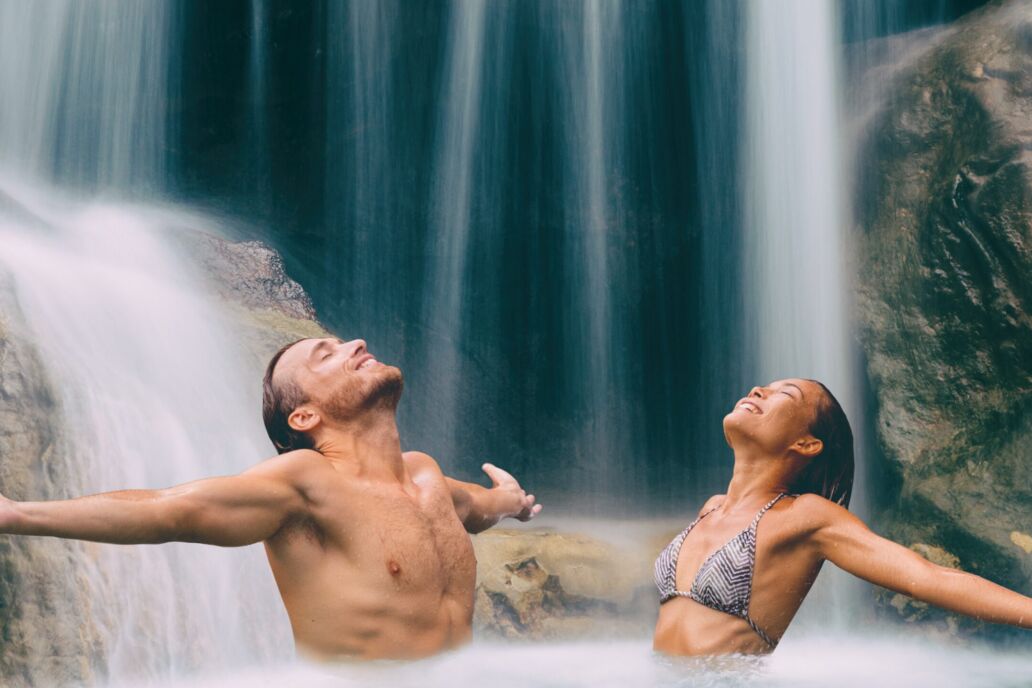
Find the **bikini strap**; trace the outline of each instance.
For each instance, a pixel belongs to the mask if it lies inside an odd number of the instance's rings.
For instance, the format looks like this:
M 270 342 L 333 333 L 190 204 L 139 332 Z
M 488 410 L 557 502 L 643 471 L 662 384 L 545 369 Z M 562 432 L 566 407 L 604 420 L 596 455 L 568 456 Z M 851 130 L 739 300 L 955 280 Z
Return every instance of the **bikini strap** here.
M 755 516 L 750 526 L 750 529 L 755 530 L 757 527 L 760 520 L 765 513 L 779 501 L 784 497 L 789 495 L 786 493 L 780 493 L 763 507 Z

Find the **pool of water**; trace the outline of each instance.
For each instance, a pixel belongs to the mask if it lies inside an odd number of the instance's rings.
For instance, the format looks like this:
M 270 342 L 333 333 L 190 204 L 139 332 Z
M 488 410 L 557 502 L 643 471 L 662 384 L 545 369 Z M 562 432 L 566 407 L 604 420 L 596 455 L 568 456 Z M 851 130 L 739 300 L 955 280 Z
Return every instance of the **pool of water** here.
M 323 666 L 301 663 L 255 669 L 173 683 L 151 685 L 214 688 L 277 686 L 346 687 L 351 686 L 431 687 L 478 686 L 533 688 L 580 686 L 595 688 L 634 686 L 662 687 L 783 686 L 893 687 L 938 686 L 991 687 L 1032 685 L 1032 653 L 1028 649 L 1006 651 L 978 646 L 913 639 L 894 632 L 878 637 L 857 635 L 809 636 L 783 643 L 776 653 L 766 658 L 731 657 L 696 659 L 673 659 L 653 653 L 648 640 L 572 643 L 517 643 L 477 642 L 459 651 L 423 661 L 408 663 L 383 662 Z

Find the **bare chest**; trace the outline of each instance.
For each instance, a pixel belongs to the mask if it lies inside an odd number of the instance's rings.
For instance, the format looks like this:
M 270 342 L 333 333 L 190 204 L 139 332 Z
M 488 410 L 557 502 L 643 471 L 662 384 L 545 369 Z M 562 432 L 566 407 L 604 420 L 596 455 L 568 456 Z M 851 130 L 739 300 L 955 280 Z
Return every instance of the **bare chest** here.
M 331 499 L 319 509 L 320 528 L 325 534 L 325 546 L 338 551 L 365 575 L 381 580 L 385 586 L 397 590 L 437 590 L 443 592 L 473 590 L 476 563 L 470 538 L 455 513 L 450 496 L 445 490 L 426 485 L 415 491 L 406 491 L 396 486 L 358 484 L 342 489 L 339 507 Z

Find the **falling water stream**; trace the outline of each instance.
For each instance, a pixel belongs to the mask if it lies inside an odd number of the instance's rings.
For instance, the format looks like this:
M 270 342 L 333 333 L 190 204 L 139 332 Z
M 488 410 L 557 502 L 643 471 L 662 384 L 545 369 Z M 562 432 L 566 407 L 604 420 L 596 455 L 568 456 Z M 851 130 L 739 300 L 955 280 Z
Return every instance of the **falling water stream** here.
M 0 264 L 13 279 L 16 296 L 57 397 L 61 430 L 55 471 L 59 488 L 51 497 L 70 497 L 129 487 L 161 488 L 205 476 L 238 473 L 269 451 L 257 418 L 254 380 L 240 364 L 239 348 L 221 324 L 224 317 L 209 295 L 195 285 L 201 281 L 167 242 L 169 228 L 183 225 L 197 227 L 203 221 L 171 212 L 102 203 L 65 202 L 52 191 L 15 190 L 8 183 L 0 188 L 36 221 L 0 214 Z M 35 623 L 85 623 L 84 636 L 98 635 L 104 660 L 89 673 L 149 679 L 287 655 L 290 636 L 260 547 L 224 550 L 176 543 L 158 547 L 85 546 L 77 549 L 82 568 L 68 584 L 86 597 L 89 619 L 39 620 Z M 19 495 L 29 500 L 43 495 Z
M 206 476 L 239 473 L 270 452 L 259 418 L 255 371 L 243 368 L 240 347 L 224 324 L 225 316 L 193 265 L 170 244 L 173 233 L 184 227 L 218 233 L 217 225 L 182 209 L 83 199 L 90 194 L 146 196 L 164 183 L 172 10 L 166 2 L 74 2 L 0 3 L 0 259 L 56 397 L 57 445 L 48 465 L 54 477 L 53 495 L 17 494 L 22 499 L 69 497 L 125 488 L 161 488 Z M 180 544 L 135 548 L 68 544 L 75 570 L 50 572 L 66 576 L 66 600 L 77 600 L 77 608 L 41 610 L 33 623 L 77 626 L 81 645 L 56 650 L 83 656 L 80 677 L 148 680 L 290 656 L 290 630 L 259 546 L 232 551 Z M 77 618 L 76 609 L 89 609 L 88 618 Z
M 503 447 L 566 492 L 570 503 L 602 510 L 658 492 L 684 516 L 729 476 L 718 419 L 744 385 L 787 376 L 816 377 L 834 391 L 858 429 L 863 423 L 850 320 L 848 155 L 842 140 L 840 23 L 835 4 L 800 0 L 684 3 L 455 1 L 442 4 L 357 1 L 319 4 L 320 64 L 324 66 L 325 155 L 317 166 L 321 228 L 306 235 L 338 320 L 405 367 L 415 401 L 402 410 L 402 423 L 450 468 L 477 462 L 469 447 Z M 159 487 L 242 470 L 270 452 L 259 419 L 256 381 L 203 278 L 170 239 L 183 226 L 218 233 L 217 223 L 172 201 L 170 153 L 180 144 L 174 102 L 191 87 L 178 81 L 181 9 L 169 1 L 0 2 L 0 260 L 57 397 L 59 497 L 129 487 Z M 976 648 L 959 651 L 836 630 L 823 638 L 829 617 L 857 618 L 853 594 L 839 581 L 816 590 L 773 659 L 754 662 L 682 663 L 652 656 L 646 639 L 507 646 L 484 641 L 427 663 L 325 669 L 291 661 L 289 627 L 260 549 L 220 550 L 191 545 L 125 548 L 69 544 L 77 575 L 67 585 L 80 606 L 54 610 L 55 617 L 82 627 L 83 678 L 123 685 L 193 685 L 199 672 L 216 685 L 461 685 L 475 682 L 508 685 L 899 685 L 897 667 L 928 681 L 1015 686 L 1032 671 L 1028 658 Z M 246 176 L 261 216 L 274 205 L 275 123 L 276 22 L 289 15 L 278 1 L 252 0 L 246 19 L 245 103 L 238 119 L 250 134 Z M 671 35 L 700 41 L 670 51 Z M 862 469 L 853 505 L 864 509 Z M 665 81 L 670 73 L 685 74 L 688 84 Z
M 743 162 L 745 179 L 742 199 L 746 212 L 743 273 L 747 298 L 747 334 L 756 357 L 757 385 L 791 376 L 821 380 L 840 401 L 858 437 L 852 509 L 864 515 L 864 463 L 858 383 L 848 295 L 853 283 L 844 248 L 850 214 L 844 182 L 846 166 L 842 136 L 840 61 L 841 45 L 836 36 L 839 21 L 833 4 L 791 0 L 775 4 L 754 0 L 746 4 L 746 107 Z M 849 595 L 851 579 L 837 571 L 825 572 L 808 599 L 801 619 L 812 616 L 821 623 L 855 616 L 860 599 Z

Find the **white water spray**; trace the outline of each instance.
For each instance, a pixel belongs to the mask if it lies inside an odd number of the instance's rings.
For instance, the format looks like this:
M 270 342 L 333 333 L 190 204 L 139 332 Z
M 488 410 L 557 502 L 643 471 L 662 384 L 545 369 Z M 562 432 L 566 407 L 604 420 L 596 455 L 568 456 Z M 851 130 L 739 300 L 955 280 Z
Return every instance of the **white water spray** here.
M 172 9 L 167 2 L 46 0 L 32 3 L 0 3 L 0 229 L 0 268 L 9 279 L 58 404 L 52 423 L 60 442 L 40 463 L 48 470 L 49 494 L 17 495 L 25 499 L 47 499 L 129 488 L 160 488 L 208 476 L 240 472 L 272 453 L 260 423 L 259 380 L 241 365 L 241 349 L 222 326 L 225 316 L 168 240 L 177 227 L 205 228 L 206 222 L 184 213 L 80 200 L 95 190 L 106 196 L 159 195 L 166 186 L 165 171 Z M 84 616 L 55 608 L 22 624 L 67 624 L 78 643 L 57 650 L 84 678 L 104 676 L 125 680 L 154 679 L 288 655 L 290 647 L 289 627 L 261 549 L 221 550 L 194 545 L 125 548 L 71 544 L 67 550 L 72 574 L 57 582 L 88 611 Z M 47 657 L 28 656 L 28 665 L 46 663 Z
M 104 205 L 78 206 L 55 202 L 55 195 L 5 188 L 25 212 L 0 216 L 0 267 L 13 278 L 16 295 L 57 397 L 60 430 L 54 495 L 24 495 L 28 498 L 68 497 L 124 488 L 160 488 L 208 476 L 238 473 L 270 453 L 259 419 L 258 383 L 241 364 L 237 346 L 221 324 L 225 320 L 210 296 L 192 285 L 199 281 L 163 238 L 174 224 L 198 225 L 198 219 L 124 206 Z M 261 549 L 222 550 L 195 545 L 174 544 L 155 547 L 86 546 L 78 559 L 92 617 L 54 621 L 88 625 L 100 632 L 103 657 L 93 671 L 121 677 L 153 678 L 287 654 L 290 647 L 289 628 Z

